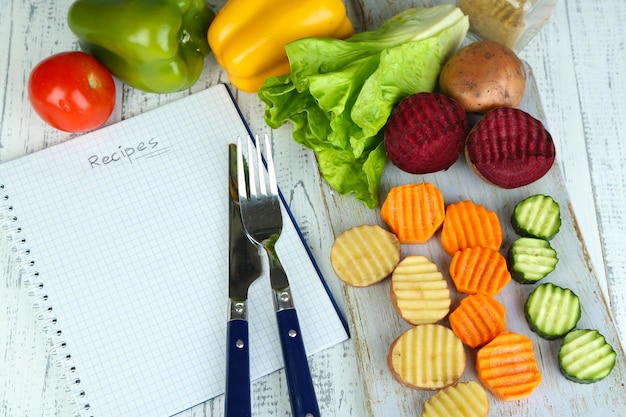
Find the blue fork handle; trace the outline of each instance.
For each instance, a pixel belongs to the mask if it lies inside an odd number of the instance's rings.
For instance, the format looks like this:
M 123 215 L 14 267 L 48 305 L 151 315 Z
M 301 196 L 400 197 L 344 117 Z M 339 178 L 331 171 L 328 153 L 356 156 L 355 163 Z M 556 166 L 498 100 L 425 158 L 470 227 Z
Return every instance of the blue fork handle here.
M 294 308 L 280 310 L 276 313 L 288 387 L 293 417 L 319 417 L 320 413 L 309 367 L 302 336 L 296 311 Z
M 251 417 L 250 383 L 249 350 L 248 341 L 248 324 L 247 320 L 236 319 L 227 321 L 227 340 L 226 379 L 225 402 L 225 417 Z

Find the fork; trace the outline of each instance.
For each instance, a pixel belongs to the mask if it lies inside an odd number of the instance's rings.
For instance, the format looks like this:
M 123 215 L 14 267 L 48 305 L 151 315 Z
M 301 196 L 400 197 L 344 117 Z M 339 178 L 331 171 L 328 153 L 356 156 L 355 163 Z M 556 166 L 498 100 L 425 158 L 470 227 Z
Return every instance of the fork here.
M 243 154 L 242 140 L 238 137 L 237 152 L 238 180 L 238 190 L 242 223 L 249 238 L 256 244 L 264 248 L 268 256 L 270 281 L 273 291 L 273 296 L 292 412 L 293 417 L 319 417 L 320 413 L 309 367 L 298 318 L 290 289 L 288 278 L 275 249 L 275 245 L 281 234 L 283 225 L 280 202 L 269 138 L 265 135 L 265 150 L 267 166 L 267 175 L 269 182 L 269 192 L 265 180 L 266 173 L 260 148 L 261 144 L 257 135 L 255 147 L 250 136 L 247 137 L 248 171 L 246 176 L 245 161 Z

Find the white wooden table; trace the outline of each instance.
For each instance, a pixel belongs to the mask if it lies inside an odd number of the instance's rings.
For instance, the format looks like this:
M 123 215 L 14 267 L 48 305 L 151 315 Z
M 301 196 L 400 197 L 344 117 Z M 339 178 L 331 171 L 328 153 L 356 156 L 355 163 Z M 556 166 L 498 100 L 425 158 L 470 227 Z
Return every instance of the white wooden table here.
M 557 143 L 558 158 L 580 234 L 586 245 L 589 259 L 611 308 L 623 345 L 626 340 L 626 146 L 626 100 L 622 94 L 626 89 L 626 3 L 622 0 L 560 0 L 549 23 L 520 55 L 533 69 L 548 125 Z M 68 139 L 73 136 L 50 128 L 31 110 L 26 91 L 26 82 L 31 68 L 42 59 L 54 53 L 78 49 L 76 40 L 66 25 L 66 12 L 72 1 L 9 0 L 0 13 L 0 38 L 2 45 L 0 64 L 0 163 Z M 70 416 L 71 408 L 44 340 L 24 298 L 0 286 L 0 417 Z M 274 132 L 275 157 L 279 166 L 280 185 L 343 311 L 347 313 L 350 303 L 342 286 L 334 276 L 327 260 L 333 237 L 332 223 L 324 209 L 324 197 L 313 155 L 289 139 L 289 127 Z M 360 416 L 368 415 L 368 402 L 358 365 L 361 340 L 352 339 L 310 358 L 323 416 Z M 113 115 L 107 123 L 114 123 L 227 79 L 212 57 L 207 58 L 203 76 L 189 91 L 166 95 L 146 94 L 118 83 L 118 101 Z M 253 383 L 254 416 L 289 416 L 290 411 L 283 373 L 277 372 Z M 368 1 L 348 2 L 351 16 L 360 16 L 359 8 L 366 3 L 365 20 L 354 19 L 358 30 L 369 29 L 392 13 L 419 2 L 388 0 L 374 10 Z M 237 100 L 253 131 L 265 132 L 269 130 L 263 123 L 263 106 L 254 94 L 237 93 Z M 185 417 L 221 416 L 223 411 L 222 397 L 181 413 Z

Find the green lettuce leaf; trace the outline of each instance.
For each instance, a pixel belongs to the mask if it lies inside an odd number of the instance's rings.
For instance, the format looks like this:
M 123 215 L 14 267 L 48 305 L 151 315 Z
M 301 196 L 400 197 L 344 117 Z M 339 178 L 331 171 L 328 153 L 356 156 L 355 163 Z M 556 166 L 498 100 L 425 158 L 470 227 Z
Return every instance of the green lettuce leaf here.
M 468 19 L 459 8 L 451 5 L 442 5 L 433 7 L 408 9 L 386 21 L 375 30 L 358 33 L 345 40 L 329 38 L 306 38 L 286 44 L 286 50 L 291 68 L 291 74 L 266 79 L 259 92 L 259 97 L 266 105 L 264 116 L 269 127 L 276 128 L 289 121 L 294 125 L 293 140 L 315 151 L 321 173 L 328 184 L 341 194 L 352 194 L 371 209 L 378 205 L 378 189 L 387 159 L 383 139 L 383 129 L 393 109 L 402 99 L 417 92 L 434 90 L 441 68 L 450 55 L 461 45 L 469 27 Z

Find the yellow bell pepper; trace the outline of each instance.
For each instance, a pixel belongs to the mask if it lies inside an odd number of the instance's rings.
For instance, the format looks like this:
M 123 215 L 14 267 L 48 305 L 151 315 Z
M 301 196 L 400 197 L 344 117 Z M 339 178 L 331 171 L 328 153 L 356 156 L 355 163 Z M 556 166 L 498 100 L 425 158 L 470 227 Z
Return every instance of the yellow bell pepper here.
M 267 77 L 290 73 L 290 68 L 284 46 L 291 41 L 307 37 L 331 37 L 341 39 L 351 36 L 354 31 L 353 26 L 347 15 L 344 3 L 340 0 L 229 0 L 219 12 L 208 29 L 208 41 L 217 61 L 226 71 L 232 84 L 239 89 L 246 92 L 256 92 Z

